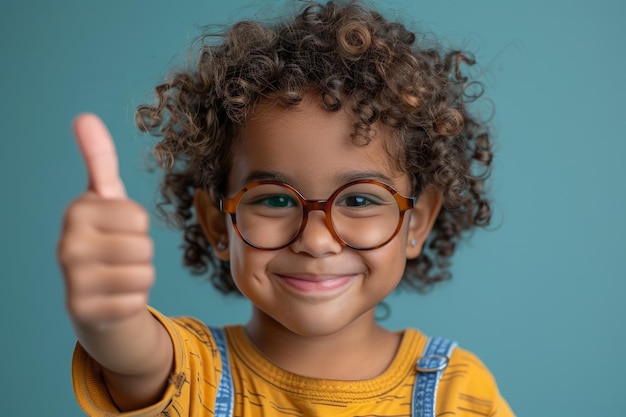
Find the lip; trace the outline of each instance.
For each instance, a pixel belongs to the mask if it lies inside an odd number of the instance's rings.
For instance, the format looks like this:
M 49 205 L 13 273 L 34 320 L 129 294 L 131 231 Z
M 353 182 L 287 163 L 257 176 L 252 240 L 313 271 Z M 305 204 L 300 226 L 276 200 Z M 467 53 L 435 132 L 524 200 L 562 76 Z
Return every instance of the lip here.
M 316 294 L 324 294 L 329 295 L 339 291 L 348 286 L 355 276 L 354 274 L 328 275 L 298 274 L 275 274 L 276 277 L 288 288 L 297 292 L 311 295 Z

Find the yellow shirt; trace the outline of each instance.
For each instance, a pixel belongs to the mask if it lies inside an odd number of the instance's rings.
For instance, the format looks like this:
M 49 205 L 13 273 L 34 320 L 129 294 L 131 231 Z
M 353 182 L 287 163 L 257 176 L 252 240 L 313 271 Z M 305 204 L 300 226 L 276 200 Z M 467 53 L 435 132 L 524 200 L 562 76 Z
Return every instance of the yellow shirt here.
M 391 364 L 383 374 L 369 380 L 357 381 L 322 380 L 300 376 L 278 368 L 262 356 L 251 344 L 241 326 L 225 327 L 235 395 L 233 416 L 265 416 L 288 417 L 298 416 L 393 417 L 410 417 L 412 392 L 416 376 L 415 366 L 427 342 L 427 337 L 416 330 L 408 329 L 403 332 L 401 344 Z M 72 370 L 74 390 L 81 408 L 90 416 L 191 416 L 212 416 L 217 387 L 221 373 L 221 360 L 209 329 L 203 323 L 191 318 L 168 318 L 151 309 L 154 315 L 166 328 L 172 339 L 175 355 L 174 371 L 162 400 L 152 406 L 132 412 L 120 413 L 115 406 L 101 377 L 99 366 L 78 344 L 74 353 Z M 493 377 L 485 366 L 473 354 L 456 347 L 439 383 L 436 404 L 436 416 L 472 417 L 483 416 L 507 417 L 514 415 L 499 393 Z

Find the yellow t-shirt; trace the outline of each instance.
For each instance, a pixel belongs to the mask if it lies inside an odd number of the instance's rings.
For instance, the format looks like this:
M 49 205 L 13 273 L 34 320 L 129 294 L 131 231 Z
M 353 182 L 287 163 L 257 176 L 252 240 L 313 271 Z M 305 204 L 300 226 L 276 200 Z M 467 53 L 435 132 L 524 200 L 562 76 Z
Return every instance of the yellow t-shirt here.
M 291 417 L 296 416 L 411 417 L 411 402 L 413 386 L 416 378 L 416 363 L 426 345 L 427 338 L 416 330 L 408 329 L 403 332 L 401 344 L 391 364 L 383 374 L 369 380 L 357 381 L 325 380 L 305 377 L 282 370 L 263 357 L 251 344 L 241 326 L 225 327 L 235 395 L 233 416 L 264 416 Z M 151 309 L 154 315 L 166 328 L 172 339 L 175 355 L 174 371 L 162 400 L 152 406 L 132 412 L 120 413 L 115 406 L 102 379 L 99 365 L 78 345 L 74 353 L 72 370 L 74 390 L 81 408 L 90 416 L 191 416 L 212 416 L 222 363 L 211 333 L 203 323 L 191 318 L 168 318 Z M 436 415 L 462 417 L 490 416 L 501 417 L 514 416 L 506 402 L 500 395 L 494 380 L 487 369 L 473 354 L 456 347 L 439 383 L 436 402 Z

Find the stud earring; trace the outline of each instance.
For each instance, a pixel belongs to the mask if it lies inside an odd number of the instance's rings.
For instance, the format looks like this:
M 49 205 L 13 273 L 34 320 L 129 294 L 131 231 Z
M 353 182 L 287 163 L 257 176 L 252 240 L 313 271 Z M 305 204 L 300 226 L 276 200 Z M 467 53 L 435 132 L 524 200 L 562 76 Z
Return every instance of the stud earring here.
M 413 247 L 415 247 L 417 245 L 417 241 L 416 239 L 412 239 L 410 242 L 410 246 Z
M 226 249 L 227 245 L 225 242 L 221 241 L 219 241 L 216 246 L 218 250 L 222 250 Z

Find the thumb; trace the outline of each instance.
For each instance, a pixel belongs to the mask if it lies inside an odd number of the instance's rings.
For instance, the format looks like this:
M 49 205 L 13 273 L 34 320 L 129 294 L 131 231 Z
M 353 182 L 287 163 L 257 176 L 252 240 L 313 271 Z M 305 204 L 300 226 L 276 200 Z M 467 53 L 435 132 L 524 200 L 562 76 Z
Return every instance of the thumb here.
M 113 140 L 108 130 L 100 118 L 93 114 L 85 113 L 76 117 L 73 124 L 74 135 L 86 166 L 89 182 L 89 189 L 101 197 L 112 199 L 122 199 L 126 198 L 125 188 L 118 171 L 118 159 Z

